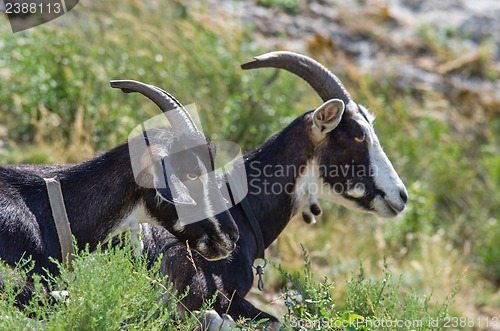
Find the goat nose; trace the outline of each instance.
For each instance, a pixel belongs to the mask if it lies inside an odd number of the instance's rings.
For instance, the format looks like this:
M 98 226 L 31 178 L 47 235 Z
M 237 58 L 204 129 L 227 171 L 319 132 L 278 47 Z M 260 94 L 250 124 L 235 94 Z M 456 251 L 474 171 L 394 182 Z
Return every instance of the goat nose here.
M 408 199 L 408 194 L 406 190 L 405 189 L 401 189 L 400 192 L 400 196 L 403 202 L 406 204 L 406 203 Z
M 229 239 L 233 242 L 235 243 L 239 238 L 239 232 L 236 228 L 235 231 L 231 231 L 228 235 Z
M 229 234 L 229 240 L 231 240 L 233 242 L 237 242 L 240 237 L 240 235 L 238 231 L 234 232 L 233 232 Z

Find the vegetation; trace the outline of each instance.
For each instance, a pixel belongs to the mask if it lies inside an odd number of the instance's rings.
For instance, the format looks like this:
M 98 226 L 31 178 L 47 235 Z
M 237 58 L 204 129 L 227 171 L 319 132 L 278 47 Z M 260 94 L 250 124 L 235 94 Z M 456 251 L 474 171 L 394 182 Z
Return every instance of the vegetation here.
M 133 256 L 131 246 L 129 235 L 120 248 L 109 245 L 91 252 L 87 249 L 77 251 L 72 274 L 55 260 L 61 273 L 58 277 L 35 277 L 34 286 L 38 289 L 27 307 L 22 311 L 15 307 L 15 298 L 21 289 L 18 285 L 27 280 L 26 273 L 32 265 L 30 260 L 22 260 L 15 271 L 0 263 L 0 276 L 6 284 L 0 296 L 0 328 L 7 330 L 135 330 L 192 330 L 199 324 L 202 317 L 201 312 L 189 312 L 181 317 L 176 308 L 184 294 L 174 292 L 166 277 L 159 272 L 160 263 L 148 269 L 146 258 Z M 289 280 L 290 286 L 285 291 L 285 302 L 288 312 L 285 316 L 283 330 L 343 330 L 372 330 L 375 324 L 378 330 L 393 330 L 396 323 L 412 323 L 416 330 L 442 330 L 451 300 L 447 298 L 439 307 L 429 308 L 430 295 L 420 297 L 416 292 L 400 293 L 401 279 L 394 281 L 386 266 L 384 280 L 366 280 L 362 264 L 358 274 L 349 281 L 346 305 L 339 309 L 334 294 L 334 284 L 325 280 L 319 283 L 315 281 L 308 255 L 303 247 L 305 266 L 303 275 L 294 276 L 279 268 L 280 272 Z M 262 321 L 237 321 L 240 330 L 254 330 Z M 60 291 L 67 291 L 70 295 L 48 296 L 45 285 Z M 456 294 L 457 286 L 451 291 L 451 298 Z M 210 307 L 211 301 L 207 301 L 206 307 Z
M 299 10 L 299 5 L 298 0 L 258 0 L 257 3 L 262 6 L 267 7 L 276 8 L 282 10 L 287 13 L 293 15 L 297 14 Z
M 174 292 L 164 276 L 159 273 L 159 263 L 148 271 L 146 258 L 132 256 L 131 249 L 121 249 L 108 246 L 105 250 L 100 247 L 92 253 L 85 249 L 78 252 L 74 264 L 74 272 L 70 273 L 59 264 L 60 276 L 47 279 L 36 278 L 34 283 L 38 290 L 26 309 L 21 311 L 12 305 L 19 290 L 18 285 L 26 279 L 26 266 L 30 266 L 30 261 L 22 261 L 24 268 L 16 268 L 15 272 L 0 264 L 0 277 L 4 279 L 7 285 L 0 296 L 0 329 L 5 330 L 132 330 L 177 330 L 177 321 L 182 320 L 185 329 L 194 329 L 200 316 L 189 314 L 183 319 L 176 311 L 177 303 L 182 296 Z M 70 295 L 66 297 L 62 296 L 57 300 L 47 295 L 42 283 L 48 283 L 51 288 L 68 291 Z M 132 247 L 129 240 L 124 247 Z
M 318 283 L 314 282 L 314 276 L 311 270 L 311 265 L 306 251 L 302 248 L 304 253 L 305 269 L 301 275 L 293 276 L 280 269 L 283 274 L 290 282 L 295 290 L 287 292 L 285 302 L 289 313 L 285 315 L 284 330 L 296 330 L 301 327 L 310 330 L 324 331 L 329 330 L 392 330 L 396 329 L 421 330 L 442 330 L 448 318 L 448 308 L 457 292 L 459 283 L 442 303 L 431 308 L 429 304 L 431 294 L 420 296 L 413 290 L 401 293 L 401 277 L 395 281 L 387 265 L 384 265 L 384 276 L 382 280 L 367 279 L 361 262 L 358 275 L 353 276 L 347 283 L 347 294 L 345 304 L 338 305 L 333 294 L 335 287 L 326 277 L 324 281 Z
M 374 76 L 359 72 L 340 51 L 315 54 L 317 59 L 334 69 L 356 100 L 369 107 L 377 116 L 375 127 L 386 151 L 409 190 L 410 198 L 407 212 L 396 220 L 381 220 L 322 202 L 324 214 L 317 225 L 291 224 L 269 252 L 271 259 L 285 271 L 267 269 L 266 288 L 276 292 L 285 289 L 285 299 L 263 308 L 284 317 L 286 331 L 293 329 L 292 318 L 318 319 L 326 316 L 332 320 L 430 319 L 445 316 L 475 316 L 479 306 L 498 306 L 500 275 L 499 217 L 500 213 L 500 117 L 497 108 L 474 102 L 468 94 L 452 98 L 439 92 L 395 88 L 396 75 Z M 82 2 L 62 19 L 13 35 L 3 23 L 0 33 L 0 163 L 52 163 L 81 161 L 126 139 L 131 129 L 158 112 L 144 97 L 123 94 L 109 87 L 109 79 L 136 79 L 160 86 L 186 104 L 194 102 L 200 113 L 204 131 L 214 140 L 236 141 L 247 151 L 256 146 L 304 111 L 319 105 L 319 98 L 299 79 L 289 74 L 272 71 L 244 72 L 238 66 L 253 56 L 267 51 L 254 40 L 252 32 L 227 20 L 216 20 L 201 7 L 194 10 L 179 2 L 143 2 L 135 0 L 112 0 L 104 2 Z M 197 323 L 191 315 L 181 319 L 174 311 L 175 299 L 156 300 L 170 291 L 164 280 L 155 270 L 145 271 L 144 261 L 131 258 L 126 251 L 112 250 L 91 255 L 81 250 L 74 279 L 65 274 L 51 282 L 71 291 L 71 300 L 50 305 L 40 295 L 26 313 L 12 309 L 13 288 L 0 294 L 0 329 L 55 329 L 69 325 L 74 329 L 190 329 Z M 462 51 L 465 36 L 423 27 L 421 33 L 423 48 L 442 65 Z M 491 60 L 491 46 L 486 40 L 477 59 L 467 69 L 467 74 L 491 80 L 500 78 Z M 299 242 L 310 252 L 304 269 Z M 360 259 L 364 264 L 358 275 L 352 273 L 359 268 Z M 457 327 L 468 331 L 475 326 Z M 183 325 L 175 325 L 174 320 L 182 320 Z M 451 304 L 450 294 L 457 299 Z

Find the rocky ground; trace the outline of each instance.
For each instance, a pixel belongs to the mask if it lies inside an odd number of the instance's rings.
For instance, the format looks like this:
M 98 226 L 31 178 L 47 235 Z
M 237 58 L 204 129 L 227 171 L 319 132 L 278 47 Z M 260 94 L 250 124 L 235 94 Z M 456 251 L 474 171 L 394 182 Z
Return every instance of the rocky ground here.
M 255 31 L 255 39 L 270 49 L 283 49 L 301 52 L 307 51 L 319 57 L 327 53 L 336 57 L 332 62 L 339 61 L 348 66 L 354 66 L 359 73 L 369 73 L 375 77 L 394 77 L 395 88 L 420 92 L 436 92 L 462 112 L 462 120 L 473 119 L 474 125 L 486 122 L 493 116 L 500 116 L 500 54 L 500 0 L 338 0 L 300 1 L 295 15 L 275 7 L 267 8 L 258 5 L 255 0 L 236 1 L 230 0 L 209 0 L 214 19 L 229 19 L 242 25 L 249 26 Z
M 267 8 L 260 6 L 253 0 L 237 2 L 230 0 L 217 1 L 211 0 L 213 6 L 250 25 L 254 25 L 259 32 L 264 35 L 270 45 L 282 45 L 295 50 L 303 50 L 308 47 L 308 43 L 318 35 L 331 40 L 333 44 L 359 59 L 359 61 L 368 67 L 384 54 L 408 54 L 418 50 L 419 29 L 427 25 L 433 29 L 445 29 L 469 39 L 468 48 L 475 49 L 486 39 L 490 39 L 493 44 L 500 45 L 500 1 L 492 0 L 355 0 L 348 1 L 330 0 L 300 2 L 297 15 L 291 15 L 278 8 Z M 390 45 L 373 42 L 370 37 L 378 37 Z M 494 58 L 500 60 L 500 48 L 495 47 Z

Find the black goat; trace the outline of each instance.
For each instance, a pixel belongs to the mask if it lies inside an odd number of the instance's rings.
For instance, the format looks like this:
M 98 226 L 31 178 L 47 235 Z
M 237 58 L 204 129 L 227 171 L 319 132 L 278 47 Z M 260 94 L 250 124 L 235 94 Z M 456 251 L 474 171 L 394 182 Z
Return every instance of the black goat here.
M 295 120 L 286 128 L 266 141 L 263 145 L 245 156 L 245 164 L 249 186 L 249 192 L 246 198 L 256 216 L 265 247 L 269 246 L 280 234 L 292 218 L 296 217 L 311 221 L 306 215 L 321 213 L 314 197 L 336 201 L 350 208 L 372 213 L 384 217 L 393 217 L 403 211 L 407 200 L 406 189 L 382 149 L 372 126 L 373 116 L 363 107 L 354 102 L 338 78 L 317 62 L 305 56 L 288 52 L 274 52 L 257 57 L 251 62 L 242 65 L 243 69 L 266 67 L 282 68 L 299 76 L 309 83 L 325 102 L 315 110 L 307 112 Z M 228 314 L 233 318 L 259 319 L 269 318 L 267 325 L 271 331 L 279 329 L 279 319 L 256 308 L 244 299 L 253 284 L 254 277 L 252 267 L 255 259 L 260 257 L 258 239 L 259 235 L 253 228 L 251 218 L 240 203 L 229 210 L 241 231 L 235 252 L 228 259 L 212 262 L 207 261 L 194 254 L 194 264 L 186 258 L 182 248 L 174 244 L 175 239 L 167 232 L 155 226 L 145 225 L 142 232 L 145 250 L 152 262 L 163 252 L 162 269 L 177 290 L 182 291 L 189 286 L 190 292 L 183 302 L 183 306 L 190 310 L 198 310 L 204 301 L 219 292 L 214 308 L 218 314 Z M 218 319 L 209 330 L 218 330 L 222 320 Z
M 91 250 L 111 235 L 143 222 L 156 224 L 169 231 L 181 242 L 186 242 L 205 259 L 214 260 L 227 257 L 234 249 L 239 233 L 231 215 L 227 210 L 214 215 L 209 210 L 225 210 L 226 202 L 219 190 L 218 183 L 213 172 L 207 171 L 213 167 L 214 148 L 197 129 L 183 106 L 165 91 L 153 86 L 133 81 L 112 81 L 111 86 L 127 92 L 140 92 L 158 105 L 173 127 L 144 130 L 140 136 L 132 138 L 127 142 L 86 162 L 74 165 L 40 165 L 0 166 L 0 258 L 12 267 L 23 257 L 31 256 L 35 263 L 32 273 L 44 274 L 45 269 L 57 275 L 57 266 L 49 261 L 50 257 L 62 260 L 61 246 L 52 213 L 44 177 L 57 177 L 60 182 L 72 234 L 80 248 L 88 244 Z M 199 218 L 199 213 L 192 219 L 179 219 L 178 208 L 194 208 L 209 211 Z

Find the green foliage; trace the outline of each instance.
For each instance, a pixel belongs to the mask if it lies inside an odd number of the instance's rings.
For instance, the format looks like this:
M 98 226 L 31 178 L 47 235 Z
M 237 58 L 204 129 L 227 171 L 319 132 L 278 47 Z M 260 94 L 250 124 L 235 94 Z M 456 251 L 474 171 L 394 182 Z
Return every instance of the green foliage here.
M 329 320 L 333 318 L 332 311 L 334 307 L 333 299 L 331 293 L 334 288 L 334 284 L 330 282 L 326 279 L 318 284 L 314 282 L 313 275 L 309 258 L 304 248 L 302 247 L 303 255 L 304 253 L 305 268 L 302 279 L 301 275 L 293 276 L 280 267 L 279 270 L 282 274 L 291 284 L 291 288 L 287 293 L 284 301 L 289 313 L 285 316 L 285 325 L 293 325 L 293 321 L 296 319 L 308 320 L 314 324 L 319 323 L 323 320 Z
M 124 244 L 125 249 L 108 247 L 104 250 L 100 246 L 96 251 L 91 253 L 86 249 L 78 252 L 74 264 L 74 272 L 70 273 L 57 262 L 61 275 L 44 280 L 51 289 L 65 290 L 69 293 L 68 297 L 57 300 L 47 295 L 40 277 L 34 276 L 34 284 L 38 290 L 25 309 L 21 311 L 14 306 L 15 297 L 19 291 L 19 284 L 24 284 L 27 278 L 26 272 L 30 270 L 30 261 L 25 262 L 13 271 L 4 265 L 0 266 L 0 275 L 5 284 L 0 296 L 0 329 L 5 330 L 97 330 L 178 330 L 177 322 L 181 321 L 186 329 L 193 329 L 197 323 L 197 317 L 189 314 L 183 319 L 177 312 L 176 308 L 181 296 L 175 293 L 165 277 L 159 273 L 159 263 L 149 270 L 146 266 L 147 262 L 145 257 L 133 257 L 129 239 Z
M 465 55 L 469 55 L 477 53 L 477 57 L 466 66 L 460 70 L 460 75 L 480 77 L 493 81 L 498 79 L 500 73 L 493 63 L 494 61 L 494 42 L 489 38 L 485 38 L 478 47 L 471 48 L 470 37 L 467 32 L 462 31 L 451 26 L 445 26 L 437 27 L 434 25 L 423 24 L 419 30 L 419 34 L 424 44 L 426 44 L 439 61 L 444 62 L 455 60 Z
M 208 135 L 215 138 L 236 141 L 251 148 L 281 128 L 293 113 L 300 96 L 300 81 L 296 79 L 284 79 L 268 80 L 269 74 L 264 71 L 246 73 L 238 65 L 263 51 L 251 46 L 251 38 L 237 27 L 225 26 L 231 33 L 219 33 L 222 27 L 207 20 L 209 13 L 198 13 L 194 15 L 179 9 L 180 3 L 158 2 L 151 4 L 133 1 L 124 2 L 115 0 L 99 4 L 78 5 L 78 17 L 72 17 L 71 26 L 44 25 L 18 34 L 4 34 L 0 46 L 0 111 L 2 123 L 6 123 L 10 138 L 17 141 L 31 142 L 38 137 L 46 140 L 63 139 L 70 143 L 75 123 L 79 116 L 83 117 L 83 130 L 91 135 L 91 144 L 100 149 L 108 148 L 125 139 L 131 129 L 159 112 L 148 100 L 136 95 L 125 95 L 109 87 L 109 79 L 136 79 L 157 85 L 170 92 L 186 105 L 194 102 L 201 114 L 204 128 Z
M 498 222 L 496 218 L 491 218 L 487 223 L 481 227 L 483 239 L 480 244 L 478 248 L 478 254 L 481 263 L 484 267 L 486 275 L 492 279 L 498 284 L 500 284 L 500 244 L 499 246 L 500 238 L 500 231 L 498 231 Z
M 450 241 L 457 250 L 462 250 L 466 246 L 470 247 L 472 252 L 470 256 L 473 263 L 479 263 L 484 270 L 488 270 L 488 277 L 495 281 L 500 280 L 500 270 L 496 267 L 500 260 L 493 238 L 498 238 L 499 228 L 488 225 L 497 222 L 500 214 L 500 166 L 499 136 L 495 132 L 499 129 L 500 118 L 494 116 L 491 121 L 483 125 L 474 123 L 472 118 L 464 120 L 455 114 L 459 105 L 447 104 L 448 109 L 435 109 L 414 99 L 409 91 L 398 92 L 391 88 L 391 76 L 377 82 L 368 77 L 363 80 L 368 86 L 366 95 L 361 95 L 360 100 L 366 104 L 380 105 L 380 109 L 372 109 L 377 116 L 374 126 L 386 151 L 409 190 L 409 200 L 406 212 L 401 218 L 391 221 L 392 226 L 385 227 L 385 234 L 389 244 L 395 251 L 405 247 L 411 252 L 418 251 L 419 238 L 441 233 L 446 240 Z M 440 99 L 436 95 L 428 100 Z M 459 129 L 459 124 L 466 127 Z
M 299 4 L 298 0 L 258 0 L 257 3 L 262 6 L 264 7 L 268 7 L 275 8 L 282 10 L 287 13 L 292 15 L 296 15 L 299 11 Z
M 335 303 L 334 284 L 326 279 L 318 284 L 314 279 L 314 275 L 311 270 L 311 263 L 306 251 L 302 247 L 305 261 L 305 269 L 302 275 L 292 276 L 281 268 L 278 270 L 290 281 L 291 287 L 286 292 L 285 302 L 288 312 L 284 320 L 284 330 L 350 330 L 348 331 L 409 329 L 416 330 L 445 330 L 446 328 L 443 324 L 448 313 L 448 309 L 459 289 L 460 283 L 455 286 L 447 299 L 440 305 L 436 305 L 432 308 L 429 304 L 432 294 L 422 295 L 411 289 L 407 292 L 401 291 L 401 278 L 395 281 L 386 263 L 382 280 L 368 279 L 364 272 L 363 263 L 360 264 L 359 274 L 348 281 L 348 288 L 345 307 L 341 307 Z

